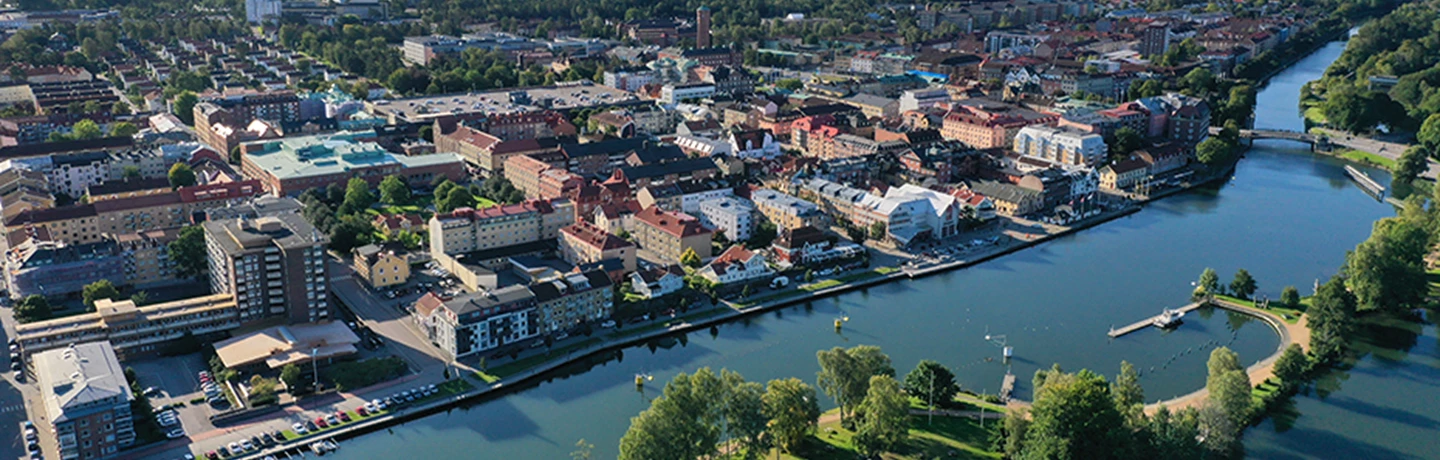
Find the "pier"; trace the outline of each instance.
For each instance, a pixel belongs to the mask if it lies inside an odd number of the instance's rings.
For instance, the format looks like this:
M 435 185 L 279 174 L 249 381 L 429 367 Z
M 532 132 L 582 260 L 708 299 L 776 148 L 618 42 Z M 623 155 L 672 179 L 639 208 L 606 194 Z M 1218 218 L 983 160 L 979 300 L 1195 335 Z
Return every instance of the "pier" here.
M 1347 164 L 1344 168 L 1345 173 L 1368 193 L 1375 197 L 1378 200 L 1383 200 L 1385 196 L 1386 188 L 1380 184 L 1363 172 Z
M 1003 378 L 999 396 L 1002 403 L 1008 403 L 1011 398 L 1016 380 L 1015 375 L 1007 371 Z
M 1152 326 L 1157 319 L 1165 314 L 1162 314 L 1140 320 L 1136 322 L 1117 329 L 1112 327 L 1108 334 L 1110 338 L 1115 338 L 1147 328 Z M 1187 313 L 1196 309 L 1205 304 L 1205 301 L 1198 301 L 1170 311 L 1174 312 Z

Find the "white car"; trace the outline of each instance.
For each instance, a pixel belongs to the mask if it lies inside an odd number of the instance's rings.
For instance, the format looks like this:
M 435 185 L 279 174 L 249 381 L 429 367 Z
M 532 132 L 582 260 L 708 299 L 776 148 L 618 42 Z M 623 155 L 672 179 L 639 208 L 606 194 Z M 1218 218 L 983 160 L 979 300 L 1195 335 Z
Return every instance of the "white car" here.
M 240 445 L 245 451 L 254 450 L 255 446 L 248 439 L 240 441 Z
M 302 436 L 308 434 L 308 429 L 301 423 L 297 422 L 292 424 L 292 430 L 297 434 Z
M 183 429 L 177 428 L 166 433 L 169 439 L 177 439 L 185 436 L 185 433 Z

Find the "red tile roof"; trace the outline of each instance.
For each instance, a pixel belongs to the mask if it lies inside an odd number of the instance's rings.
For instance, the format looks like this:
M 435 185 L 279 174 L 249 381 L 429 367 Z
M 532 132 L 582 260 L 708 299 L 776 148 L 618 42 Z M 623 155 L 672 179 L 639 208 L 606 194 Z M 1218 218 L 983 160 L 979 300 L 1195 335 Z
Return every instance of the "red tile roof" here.
M 643 210 L 636 214 L 636 219 L 647 225 L 661 230 L 680 238 L 713 233 L 701 225 L 698 220 L 691 216 L 677 212 L 667 211 L 654 206 Z
M 576 240 L 602 251 L 629 247 L 633 247 L 633 244 L 609 233 L 600 227 L 585 221 L 580 221 L 569 226 L 562 228 L 561 232 Z

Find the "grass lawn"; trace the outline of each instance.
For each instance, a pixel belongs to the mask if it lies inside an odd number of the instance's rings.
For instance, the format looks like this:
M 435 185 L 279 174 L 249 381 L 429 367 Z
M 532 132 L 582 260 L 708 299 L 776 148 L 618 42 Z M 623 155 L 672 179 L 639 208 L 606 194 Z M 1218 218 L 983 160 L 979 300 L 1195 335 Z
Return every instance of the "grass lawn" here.
M 497 205 L 498 203 L 483 197 L 477 197 L 474 197 L 476 201 L 475 208 L 478 209 L 486 208 Z
M 678 316 L 672 320 L 661 323 L 650 324 L 642 327 L 620 330 L 609 335 L 610 339 L 620 339 L 667 328 L 671 326 L 687 322 L 693 322 L 705 319 L 725 313 L 730 310 L 722 308 L 712 308 L 704 310 L 698 311 L 683 315 Z
M 519 373 L 558 357 L 562 357 L 573 351 L 591 346 L 602 340 L 598 338 L 591 338 L 581 342 L 560 348 L 553 348 L 547 352 L 522 358 L 478 372 L 477 376 L 483 381 L 490 383 Z
M 1281 317 L 1286 323 L 1293 324 L 1297 323 L 1300 317 L 1308 307 L 1310 301 L 1310 297 L 1302 297 L 1299 308 L 1289 308 L 1280 306 L 1279 300 L 1272 299 L 1269 308 L 1263 308 L 1256 307 L 1255 302 L 1250 300 L 1243 300 L 1235 297 L 1224 295 L 1217 295 L 1215 297 L 1223 300 L 1273 313 Z
M 827 279 L 812 283 L 799 286 L 800 290 L 811 292 L 822 290 L 843 284 L 841 281 L 834 279 Z
M 1328 123 L 1328 119 L 1321 108 L 1317 105 L 1307 108 L 1304 112 L 1304 118 L 1311 121 L 1314 124 L 1323 125 Z
M 1354 150 L 1346 150 L 1339 153 L 1338 156 L 1352 161 L 1379 166 L 1388 170 L 1393 170 L 1395 167 L 1395 161 L 1375 154 Z
M 999 425 L 999 421 L 987 419 L 985 428 L 981 428 L 980 421 L 967 418 L 943 417 L 937 416 L 927 423 L 927 416 L 912 414 L 909 439 L 894 452 L 883 454 L 879 458 L 892 459 L 977 458 L 1001 458 L 1001 453 L 988 451 L 990 434 L 989 430 Z M 854 432 L 842 428 L 838 421 L 820 424 L 816 435 L 791 454 L 787 454 L 784 458 L 801 459 L 855 459 L 858 455 L 853 444 Z

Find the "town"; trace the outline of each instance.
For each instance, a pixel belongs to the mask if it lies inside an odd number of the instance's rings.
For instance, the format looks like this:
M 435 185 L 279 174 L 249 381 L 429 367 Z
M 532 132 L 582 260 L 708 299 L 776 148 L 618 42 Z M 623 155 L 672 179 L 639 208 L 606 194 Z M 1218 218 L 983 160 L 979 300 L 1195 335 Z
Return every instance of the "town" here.
M 840 19 L 818 9 L 760 18 L 733 6 L 711 5 L 669 16 L 622 15 L 581 19 L 451 17 L 423 6 L 434 2 L 248 0 L 108 9 L 8 8 L 0 14 L 0 212 L 4 232 L 3 321 L 15 391 L 0 394 L 0 425 L 24 441 L 0 446 L 4 458 L 265 458 L 337 448 L 331 437 L 513 383 L 592 351 L 861 285 L 963 266 L 1134 211 L 1145 202 L 1227 175 L 1253 122 L 1254 82 L 1349 27 L 1325 10 L 1279 3 L 1140 6 L 1084 0 L 1010 0 L 935 6 L 887 3 Z

